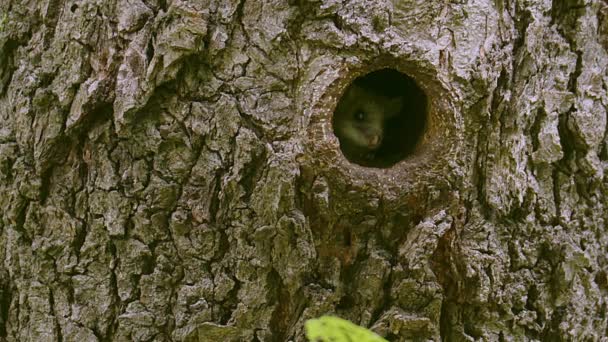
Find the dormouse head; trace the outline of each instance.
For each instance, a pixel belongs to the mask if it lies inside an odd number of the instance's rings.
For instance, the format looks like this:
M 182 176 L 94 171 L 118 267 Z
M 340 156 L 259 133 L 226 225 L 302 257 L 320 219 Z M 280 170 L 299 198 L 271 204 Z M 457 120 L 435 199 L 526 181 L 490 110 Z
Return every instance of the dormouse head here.
M 336 133 L 341 140 L 341 143 L 351 144 L 355 147 L 370 150 L 374 150 L 380 147 L 384 137 L 385 125 L 387 120 L 398 115 L 401 111 L 403 104 L 403 97 L 391 98 L 373 93 L 354 83 L 348 88 L 340 102 L 335 112 L 334 125 Z

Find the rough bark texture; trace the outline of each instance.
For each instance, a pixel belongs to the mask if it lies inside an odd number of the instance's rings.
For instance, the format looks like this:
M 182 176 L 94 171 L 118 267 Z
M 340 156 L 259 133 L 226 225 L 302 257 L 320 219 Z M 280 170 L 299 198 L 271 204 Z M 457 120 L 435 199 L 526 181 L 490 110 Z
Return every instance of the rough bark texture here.
M 608 3 L 604 0 L 325 0 L 205 0 L 201 1 L 159 0 L 2 0 L 0 8 L 0 341 L 302 341 L 304 320 L 330 312 L 373 329 L 390 340 L 597 341 L 608 337 L 608 150 L 607 125 Z M 331 126 L 331 115 L 341 93 L 356 76 L 386 66 L 412 76 L 429 97 L 428 129 L 413 156 L 388 169 L 363 168 L 343 158 Z

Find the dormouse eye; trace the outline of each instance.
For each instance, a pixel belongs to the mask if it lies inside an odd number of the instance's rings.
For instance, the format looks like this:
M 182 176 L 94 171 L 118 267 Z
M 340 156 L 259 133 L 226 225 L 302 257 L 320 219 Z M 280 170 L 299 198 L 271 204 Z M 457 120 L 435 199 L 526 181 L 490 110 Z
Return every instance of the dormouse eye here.
M 355 116 L 354 116 L 357 121 L 364 121 L 366 116 L 364 112 L 359 110 L 360 111 L 355 112 Z

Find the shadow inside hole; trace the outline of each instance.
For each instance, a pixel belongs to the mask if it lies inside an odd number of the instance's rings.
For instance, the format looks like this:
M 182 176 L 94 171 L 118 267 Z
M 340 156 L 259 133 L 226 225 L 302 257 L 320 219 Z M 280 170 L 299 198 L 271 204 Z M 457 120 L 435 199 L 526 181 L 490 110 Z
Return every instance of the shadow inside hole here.
M 424 132 L 427 118 L 427 99 L 425 94 L 416 84 L 412 78 L 394 69 L 387 68 L 369 73 L 354 80 L 345 91 L 336 108 L 332 121 L 334 132 L 338 138 L 341 151 L 348 160 L 361 166 L 383 168 L 390 167 L 409 156 L 413 153 Z

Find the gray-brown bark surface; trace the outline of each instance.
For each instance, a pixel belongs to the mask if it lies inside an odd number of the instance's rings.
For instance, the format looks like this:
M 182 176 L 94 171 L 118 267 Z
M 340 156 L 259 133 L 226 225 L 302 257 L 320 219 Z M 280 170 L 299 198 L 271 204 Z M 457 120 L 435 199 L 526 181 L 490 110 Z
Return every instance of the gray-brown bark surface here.
M 358 0 L 294 1 L 48 0 L 2 0 L 0 10 L 0 341 L 270 341 L 303 340 L 303 321 L 329 312 L 373 329 L 390 340 L 599 341 L 608 337 L 608 149 L 607 126 L 608 3 L 604 0 Z M 429 97 L 429 126 L 414 155 L 388 169 L 363 168 L 344 160 L 332 131 L 331 116 L 339 95 L 355 77 L 382 67 L 393 67 L 413 77 Z

